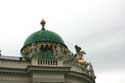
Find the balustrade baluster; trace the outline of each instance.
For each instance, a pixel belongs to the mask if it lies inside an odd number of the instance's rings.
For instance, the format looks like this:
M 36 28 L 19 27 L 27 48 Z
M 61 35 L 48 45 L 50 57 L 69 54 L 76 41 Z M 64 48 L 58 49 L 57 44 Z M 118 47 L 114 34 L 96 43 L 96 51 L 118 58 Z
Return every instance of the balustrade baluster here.
M 53 65 L 57 65 L 57 60 L 53 59 L 38 59 L 38 65 L 46 65 L 50 66 Z

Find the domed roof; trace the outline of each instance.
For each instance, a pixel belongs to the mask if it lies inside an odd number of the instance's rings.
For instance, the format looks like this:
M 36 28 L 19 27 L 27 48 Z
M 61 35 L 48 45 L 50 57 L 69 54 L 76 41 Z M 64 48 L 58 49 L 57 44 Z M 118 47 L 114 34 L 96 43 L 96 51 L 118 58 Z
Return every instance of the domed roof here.
M 24 47 L 32 43 L 37 42 L 53 42 L 65 45 L 65 44 L 63 40 L 59 35 L 54 32 L 46 30 L 41 30 L 36 32 L 35 32 L 30 35 L 25 41 L 24 43 Z

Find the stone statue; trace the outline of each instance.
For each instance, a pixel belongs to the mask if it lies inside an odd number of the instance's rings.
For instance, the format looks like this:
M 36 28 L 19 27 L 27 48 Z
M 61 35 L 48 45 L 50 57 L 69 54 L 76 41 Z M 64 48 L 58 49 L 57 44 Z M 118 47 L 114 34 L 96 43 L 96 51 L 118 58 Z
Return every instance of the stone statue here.
M 79 53 L 81 49 L 79 46 L 75 45 L 76 53 Z
M 89 76 L 93 78 L 93 79 L 97 78 L 95 76 L 93 67 L 91 63 L 90 62 L 88 67 L 89 75 Z
M 2 54 L 1 53 L 1 49 L 0 52 L 0 57 Z
M 75 45 L 76 53 L 78 53 L 82 52 L 82 54 L 87 54 L 83 51 L 81 51 L 81 47 L 80 47 L 77 45 Z
M 81 48 L 79 46 L 75 45 L 76 52 L 75 56 L 76 62 L 80 63 L 78 64 L 83 64 L 84 62 L 83 54 L 87 54 L 83 51 L 81 51 Z
M 64 55 L 64 54 L 61 47 L 58 45 L 56 49 L 56 55 L 58 59 L 62 59 Z
M 53 53 L 55 57 L 56 58 L 57 58 L 56 53 L 56 51 L 55 46 L 52 46 Z
M 31 48 L 31 53 L 29 57 L 31 58 L 32 57 L 38 54 L 38 51 L 36 43 L 32 43 Z
M 64 60 L 63 64 L 67 63 L 70 64 L 74 63 L 74 56 L 72 52 L 70 50 L 66 49 L 65 48 Z

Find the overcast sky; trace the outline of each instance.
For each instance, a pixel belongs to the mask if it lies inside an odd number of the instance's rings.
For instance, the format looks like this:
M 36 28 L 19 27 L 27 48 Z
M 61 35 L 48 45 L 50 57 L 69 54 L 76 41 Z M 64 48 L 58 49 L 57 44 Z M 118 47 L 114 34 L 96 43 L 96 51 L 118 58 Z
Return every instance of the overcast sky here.
M 1 0 L 0 3 L 0 39 L 1 37 L 0 44 L 0 49 L 2 50 L 2 54 L 8 56 L 21 56 L 20 53 L 20 49 L 21 49 L 26 38 L 32 33 L 41 29 L 40 22 L 43 17 L 46 21 L 46 29 L 53 31 L 59 34 L 64 40 L 66 44 L 72 52 L 76 52 L 74 50 L 74 45 L 76 44 L 82 47 L 85 52 L 87 52 L 87 54 L 85 58 L 88 62 L 92 62 L 92 63 L 94 67 L 96 76 L 97 76 L 96 81 L 98 83 L 125 83 L 125 37 L 125 0 Z

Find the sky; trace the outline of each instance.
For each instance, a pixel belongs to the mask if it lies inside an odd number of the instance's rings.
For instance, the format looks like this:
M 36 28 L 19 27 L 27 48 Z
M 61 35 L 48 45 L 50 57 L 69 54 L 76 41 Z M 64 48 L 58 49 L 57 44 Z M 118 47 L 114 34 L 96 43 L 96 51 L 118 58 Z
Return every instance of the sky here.
M 125 55 L 124 57 L 125 51 L 125 17 L 125 0 L 0 0 L 0 49 L 2 50 L 2 54 L 8 56 L 21 56 L 20 54 L 20 50 L 23 46 L 23 44 L 26 38 L 32 33 L 41 29 L 41 27 L 40 22 L 42 18 L 46 20 L 46 23 L 45 28 L 49 30 L 53 31 L 57 33 L 62 37 L 65 42 L 65 43 L 72 52 L 75 53 L 74 45 L 78 45 L 88 54 L 84 57 L 86 61 L 91 62 L 93 64 L 96 76 L 96 83 L 125 83 Z

